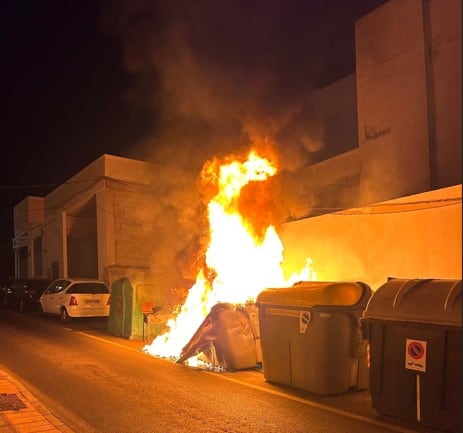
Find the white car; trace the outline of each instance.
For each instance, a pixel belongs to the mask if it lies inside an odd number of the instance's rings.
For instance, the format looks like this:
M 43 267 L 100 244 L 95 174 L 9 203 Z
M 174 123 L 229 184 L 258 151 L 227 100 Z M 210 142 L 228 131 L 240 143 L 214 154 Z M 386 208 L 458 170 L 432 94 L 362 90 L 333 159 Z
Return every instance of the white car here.
M 75 278 L 62 278 L 54 281 L 47 287 L 39 299 L 39 307 L 44 314 L 48 314 L 59 315 L 63 323 L 69 322 L 72 318 L 85 317 L 105 317 L 109 316 L 110 308 L 110 293 L 106 284 L 102 281 L 93 279 Z

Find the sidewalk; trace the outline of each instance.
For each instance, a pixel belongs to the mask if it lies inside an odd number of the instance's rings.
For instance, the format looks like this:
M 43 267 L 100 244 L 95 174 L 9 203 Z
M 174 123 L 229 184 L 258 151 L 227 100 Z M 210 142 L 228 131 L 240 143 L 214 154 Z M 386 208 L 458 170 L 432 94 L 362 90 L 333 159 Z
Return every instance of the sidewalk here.
M 73 431 L 55 417 L 20 383 L 0 368 L 0 433 L 60 433 L 73 433 Z

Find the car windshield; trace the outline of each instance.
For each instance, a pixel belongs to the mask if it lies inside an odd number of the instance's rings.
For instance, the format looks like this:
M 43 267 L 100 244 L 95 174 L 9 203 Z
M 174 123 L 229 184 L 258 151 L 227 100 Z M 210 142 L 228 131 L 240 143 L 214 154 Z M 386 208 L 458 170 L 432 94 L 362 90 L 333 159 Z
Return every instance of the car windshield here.
M 110 292 L 107 287 L 104 283 L 88 282 L 81 282 L 74 284 L 68 289 L 66 293 L 71 294 L 105 294 Z

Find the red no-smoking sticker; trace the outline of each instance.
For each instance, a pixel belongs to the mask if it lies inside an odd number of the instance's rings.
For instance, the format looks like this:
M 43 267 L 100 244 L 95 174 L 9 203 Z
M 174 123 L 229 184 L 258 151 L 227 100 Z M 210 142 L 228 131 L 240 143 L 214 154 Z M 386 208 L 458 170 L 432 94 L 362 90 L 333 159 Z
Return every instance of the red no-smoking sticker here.
M 426 354 L 427 342 L 420 340 L 406 339 L 405 367 L 406 369 L 410 369 L 424 372 L 426 369 Z

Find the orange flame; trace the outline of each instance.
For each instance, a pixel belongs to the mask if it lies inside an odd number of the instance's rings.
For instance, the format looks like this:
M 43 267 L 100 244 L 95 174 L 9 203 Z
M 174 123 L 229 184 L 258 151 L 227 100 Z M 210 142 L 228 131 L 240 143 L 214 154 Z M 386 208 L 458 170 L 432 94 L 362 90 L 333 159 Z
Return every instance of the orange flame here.
M 310 258 L 301 273 L 292 275 L 289 279 L 285 279 L 281 265 L 283 260 L 283 246 L 274 226 L 270 225 L 257 232 L 253 224 L 240 213 L 240 195 L 244 187 L 253 182 L 263 182 L 276 174 L 277 168 L 266 159 L 258 156 L 255 152 L 251 152 L 243 163 L 237 160 L 221 165 L 215 160 L 205 165 L 202 176 L 213 192 L 213 196 L 208 205 L 208 214 L 210 238 L 205 257 L 206 267 L 198 272 L 195 284 L 190 288 L 186 300 L 177 316 L 168 322 L 168 332 L 155 338 L 151 344 L 143 349 L 153 355 L 174 358 L 178 357 L 183 349 L 209 312 L 212 306 L 219 302 L 242 304 L 253 301 L 262 290 L 269 287 L 286 287 L 297 281 L 316 279 Z

